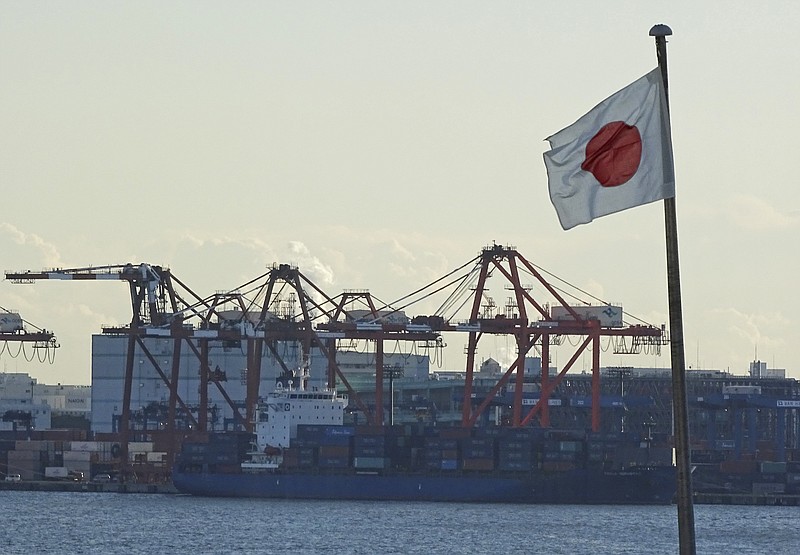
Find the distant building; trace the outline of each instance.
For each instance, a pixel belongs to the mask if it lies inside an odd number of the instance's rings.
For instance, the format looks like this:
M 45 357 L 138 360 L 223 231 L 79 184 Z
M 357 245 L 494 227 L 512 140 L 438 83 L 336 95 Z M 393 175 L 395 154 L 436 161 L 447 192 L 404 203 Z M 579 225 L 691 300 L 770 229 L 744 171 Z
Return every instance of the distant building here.
M 762 378 L 785 379 L 786 369 L 773 369 L 767 368 L 767 363 L 760 361 L 754 361 L 750 363 L 749 374 L 751 377 L 758 378 Z
M 9 430 L 30 428 L 39 429 L 49 429 L 51 425 L 51 408 L 44 400 L 36 398 L 34 394 L 37 380 L 26 373 L 0 373 L 0 429 Z
M 38 384 L 34 384 L 34 399 L 43 401 L 50 407 L 54 416 L 60 415 L 82 417 L 90 418 L 91 410 L 91 386 L 81 385 L 66 385 L 58 384 L 54 385 Z

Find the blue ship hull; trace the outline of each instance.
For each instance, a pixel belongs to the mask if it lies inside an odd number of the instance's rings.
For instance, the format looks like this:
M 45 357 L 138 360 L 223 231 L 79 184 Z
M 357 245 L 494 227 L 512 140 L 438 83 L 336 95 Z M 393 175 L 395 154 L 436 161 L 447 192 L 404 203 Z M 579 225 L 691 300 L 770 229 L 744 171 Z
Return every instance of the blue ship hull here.
M 670 504 L 675 491 L 675 469 L 670 467 L 635 468 L 620 472 L 585 469 L 577 469 L 565 472 L 519 476 L 490 473 L 448 475 L 438 474 L 363 474 L 353 473 L 331 474 L 305 473 L 237 473 L 183 472 L 177 467 L 173 474 L 173 483 L 180 492 L 194 495 L 209 496 L 299 499 L 326 499 L 510 503 L 579 504 Z

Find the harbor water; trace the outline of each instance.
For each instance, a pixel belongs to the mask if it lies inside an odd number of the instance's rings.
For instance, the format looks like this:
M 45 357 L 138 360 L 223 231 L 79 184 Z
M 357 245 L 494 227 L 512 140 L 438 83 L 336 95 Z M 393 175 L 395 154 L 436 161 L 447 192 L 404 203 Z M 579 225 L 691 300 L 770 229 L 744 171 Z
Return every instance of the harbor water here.
M 676 506 L 595 506 L 478 504 L 225 499 L 201 498 L 182 495 L 0 491 L 0 514 L 4 515 L 0 532 L 0 552 L 7 554 L 189 554 L 222 553 L 255 554 L 285 553 L 300 554 L 329 553 L 369 554 L 382 553 L 455 554 L 459 553 L 636 554 L 673 554 L 678 552 Z M 698 554 L 800 554 L 800 511 L 799 507 L 694 505 Z

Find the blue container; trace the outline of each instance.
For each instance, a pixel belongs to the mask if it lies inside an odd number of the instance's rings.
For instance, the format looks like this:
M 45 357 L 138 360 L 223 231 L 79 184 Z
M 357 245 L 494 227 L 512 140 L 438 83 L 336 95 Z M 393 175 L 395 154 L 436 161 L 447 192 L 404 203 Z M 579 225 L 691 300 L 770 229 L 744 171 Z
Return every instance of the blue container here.
M 349 467 L 350 461 L 349 457 L 320 457 L 318 461 L 318 466 L 321 468 L 345 468 Z
M 306 458 L 310 457 L 315 458 L 317 453 L 317 447 L 299 447 L 298 450 L 298 458 Z
M 430 437 L 425 439 L 425 447 L 435 449 L 449 449 L 454 450 L 458 448 L 458 440 L 454 438 L 448 438 Z
M 494 458 L 494 450 L 493 446 L 474 446 L 472 447 L 465 447 L 462 451 L 462 456 L 464 459 L 489 458 Z
M 354 448 L 353 452 L 355 457 L 371 458 L 378 457 L 384 457 L 386 453 L 384 446 L 361 445 Z
M 357 450 L 361 446 L 384 446 L 385 442 L 385 437 L 381 435 L 368 435 L 364 436 L 354 436 L 354 445 Z
M 349 446 L 351 441 L 352 435 L 330 435 L 326 434 L 319 438 L 318 443 L 320 446 L 325 445 Z
M 532 469 L 532 461 L 519 461 L 505 460 L 501 459 L 498 464 L 499 470 L 506 471 L 528 471 Z
M 235 453 L 231 453 L 227 454 L 216 453 L 216 454 L 207 454 L 208 460 L 206 461 L 210 464 L 236 464 L 240 462 L 238 457 Z
M 498 438 L 505 435 L 505 428 L 497 426 L 489 426 L 487 427 L 482 427 L 475 429 L 474 436 L 476 438 Z
M 207 452 L 208 448 L 208 444 L 204 443 L 184 443 L 182 447 L 182 453 L 187 454 L 203 454 Z
M 348 437 L 353 436 L 355 432 L 355 428 L 352 426 L 347 426 L 331 425 L 324 427 L 323 434 L 327 437 L 339 437 L 344 436 Z
M 493 447 L 495 443 L 495 439 L 491 437 L 485 438 L 469 438 L 462 440 L 462 446 L 465 448 L 470 448 Z
M 499 460 L 514 461 L 532 461 L 532 452 L 530 451 L 525 452 L 513 451 L 506 451 L 499 454 Z
M 531 441 L 527 440 L 512 439 L 508 438 L 504 438 L 498 441 L 498 448 L 501 453 L 506 451 L 529 452 L 533 450 L 533 445 Z
M 512 428 L 503 434 L 504 437 L 509 439 L 524 440 L 540 439 L 544 437 L 545 431 L 539 428 Z
M 458 470 L 458 460 L 450 459 L 445 459 L 440 461 L 440 470 Z

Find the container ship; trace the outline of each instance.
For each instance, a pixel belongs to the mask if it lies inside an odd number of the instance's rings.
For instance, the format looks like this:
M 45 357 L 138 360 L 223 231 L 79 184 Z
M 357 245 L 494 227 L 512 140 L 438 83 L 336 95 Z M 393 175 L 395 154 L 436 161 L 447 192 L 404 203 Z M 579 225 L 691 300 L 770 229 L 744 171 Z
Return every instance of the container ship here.
M 379 427 L 344 424 L 347 397 L 330 390 L 310 390 L 279 387 L 259 405 L 255 434 L 239 432 L 211 433 L 204 442 L 184 442 L 173 471 L 173 484 L 179 492 L 203 496 L 248 497 L 295 499 L 326 499 L 571 504 L 671 504 L 676 484 L 671 449 L 653 447 L 646 437 L 642 440 L 625 433 L 595 434 L 578 431 L 494 426 L 471 428 L 408 424 Z

